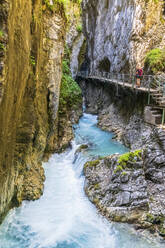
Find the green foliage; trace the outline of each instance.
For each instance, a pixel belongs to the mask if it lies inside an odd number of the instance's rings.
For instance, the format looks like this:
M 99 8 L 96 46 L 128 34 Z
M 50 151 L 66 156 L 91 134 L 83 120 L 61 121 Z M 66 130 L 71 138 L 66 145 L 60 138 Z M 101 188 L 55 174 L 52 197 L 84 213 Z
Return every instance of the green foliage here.
M 0 50 L 5 50 L 5 47 L 3 43 L 1 41 L 0 43 Z
M 76 29 L 80 34 L 82 31 L 82 24 L 78 24 L 76 28 Z
M 157 48 L 152 50 L 148 53 L 147 54 L 145 60 L 145 67 L 149 67 L 150 69 L 153 73 L 158 73 L 156 72 L 161 71 L 165 72 L 165 49 L 161 49 Z
M 82 93 L 80 88 L 77 83 L 73 80 L 70 70 L 69 63 L 70 63 L 69 59 L 70 53 L 68 48 L 65 48 L 65 57 L 63 60 L 62 67 L 62 71 L 63 71 L 61 84 L 60 97 L 59 113 L 62 113 L 64 109 L 68 108 L 68 106 L 71 110 L 71 108 L 75 108 L 81 104 L 82 102 Z
M 30 56 L 30 62 L 33 67 L 35 67 L 36 63 L 35 58 L 34 56 Z
M 3 31 L 1 29 L 0 31 L 0 37 L 1 39 L 4 35 Z

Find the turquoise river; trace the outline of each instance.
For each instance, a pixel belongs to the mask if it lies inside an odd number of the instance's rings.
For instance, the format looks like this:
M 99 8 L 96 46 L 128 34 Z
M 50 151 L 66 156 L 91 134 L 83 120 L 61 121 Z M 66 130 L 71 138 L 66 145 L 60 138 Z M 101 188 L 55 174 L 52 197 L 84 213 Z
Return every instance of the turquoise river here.
M 90 203 L 83 190 L 84 185 L 83 166 L 86 161 L 98 156 L 103 156 L 115 153 L 123 153 L 127 151 L 125 147 L 112 139 L 113 134 L 100 130 L 97 126 L 97 116 L 88 114 L 84 114 L 77 125 L 74 126 L 75 138 L 72 142 L 72 146 L 68 150 L 61 154 L 55 154 L 50 158 L 49 162 L 44 164 L 46 178 L 44 192 L 43 196 L 38 200 L 34 202 L 24 202 L 21 207 L 11 210 L 0 228 L 0 248 L 163 248 L 165 245 L 160 243 L 156 240 L 152 240 L 149 235 L 143 236 L 136 232 L 129 225 L 123 224 L 117 224 L 109 222 L 97 212 L 96 208 Z M 88 144 L 89 148 L 81 152 L 78 149 L 81 144 Z

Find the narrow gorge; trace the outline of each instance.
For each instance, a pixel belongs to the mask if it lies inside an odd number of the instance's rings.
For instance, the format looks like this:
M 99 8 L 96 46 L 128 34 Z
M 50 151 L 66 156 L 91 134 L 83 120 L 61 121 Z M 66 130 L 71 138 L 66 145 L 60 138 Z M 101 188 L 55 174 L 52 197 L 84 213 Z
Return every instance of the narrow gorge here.
M 164 247 L 165 227 L 165 164 L 164 93 L 165 71 L 165 1 L 160 0 L 7 0 L 0 0 L 0 224 L 0 248 L 54 248 L 110 248 L 125 247 L 157 248 Z M 136 88 L 136 68 L 144 68 L 140 87 Z M 161 93 L 161 107 L 158 101 Z

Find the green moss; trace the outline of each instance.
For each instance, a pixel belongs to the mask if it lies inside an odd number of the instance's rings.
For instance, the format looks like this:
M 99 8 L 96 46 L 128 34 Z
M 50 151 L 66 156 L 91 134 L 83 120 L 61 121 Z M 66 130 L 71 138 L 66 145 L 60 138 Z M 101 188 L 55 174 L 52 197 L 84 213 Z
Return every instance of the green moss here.
M 165 49 L 162 49 L 156 48 L 147 53 L 145 60 L 145 67 L 149 67 L 150 69 L 153 73 L 158 73 L 156 72 L 161 71 L 165 72 Z
M 95 197 L 93 200 L 93 203 L 97 205 L 99 203 L 99 199 Z
M 141 152 L 143 151 L 139 150 L 134 150 L 136 151 L 126 153 L 122 155 L 121 154 L 118 160 L 118 163 L 123 166 L 125 167 L 127 162 L 129 161 L 133 161 L 131 162 L 135 161 L 134 158 L 137 157 L 141 158 Z
M 3 43 L 1 41 L 0 43 L 0 50 L 5 50 L 5 47 Z
M 115 175 L 117 172 L 123 171 L 123 167 L 121 165 L 117 165 L 116 169 L 114 171 Z
M 141 158 L 141 150 L 134 150 L 136 151 L 126 153 L 119 156 L 118 163 L 116 169 L 115 168 L 114 173 L 120 172 L 124 170 L 127 166 L 127 164 L 129 161 L 132 162 L 136 162 L 135 157 Z M 127 174 L 125 173 L 127 172 L 122 172 L 123 175 Z
M 76 29 L 80 34 L 82 31 L 82 24 L 78 24 L 76 28 Z
M 88 145 L 86 144 L 82 144 L 79 149 L 81 150 L 89 148 L 88 147 Z
M 94 185 L 94 189 L 97 190 L 101 187 L 100 186 L 98 182 L 97 184 Z
M 164 217 L 162 216 L 155 216 L 150 213 L 147 213 L 146 217 L 146 221 L 151 223 L 154 224 L 159 224 L 159 225 L 163 223 L 164 221 Z
M 165 228 L 164 227 L 160 227 L 159 231 L 159 235 L 163 237 L 165 237 Z
M 154 216 L 152 215 L 153 214 L 147 213 L 146 217 L 146 221 L 152 223 L 153 223 L 154 219 Z
M 35 57 L 34 56 L 30 56 L 30 63 L 34 68 L 36 64 L 35 60 Z
M 73 80 L 70 70 L 69 63 L 70 65 L 70 53 L 66 46 L 65 50 L 65 54 L 62 65 L 62 70 L 63 72 L 62 77 L 60 94 L 59 105 L 59 113 L 63 113 L 64 109 L 68 108 L 76 109 L 82 102 L 82 92 L 80 88 L 77 83 Z
M 150 2 L 154 2 L 156 4 L 160 3 L 159 2 L 159 0 L 146 0 L 144 1 L 148 4 Z
M 99 164 L 100 160 L 93 160 L 95 161 L 90 161 L 85 163 L 84 168 L 85 169 L 88 167 L 95 167 Z
M 122 177 L 123 176 L 127 175 L 127 172 L 123 171 L 122 173 Z
M 3 31 L 1 29 L 0 31 L 0 37 L 1 39 L 4 35 Z
M 57 4 L 58 5 L 63 7 L 65 11 L 65 15 L 67 16 L 67 6 L 70 2 L 75 3 L 77 3 L 80 7 L 81 1 L 82 0 L 53 0 L 53 4 L 50 4 L 50 0 L 43 0 L 43 4 L 46 8 L 47 9 L 51 11 L 52 12 L 56 11 Z M 44 7 L 43 9 L 45 9 Z

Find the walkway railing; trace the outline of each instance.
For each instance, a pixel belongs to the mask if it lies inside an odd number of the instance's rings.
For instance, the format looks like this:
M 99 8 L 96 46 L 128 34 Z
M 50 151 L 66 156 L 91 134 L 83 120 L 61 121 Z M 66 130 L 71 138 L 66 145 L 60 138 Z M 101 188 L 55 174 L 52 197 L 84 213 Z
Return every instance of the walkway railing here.
M 165 77 L 161 75 L 155 75 L 157 76 L 151 75 L 144 75 L 141 77 L 140 88 L 142 90 L 144 90 L 149 93 L 148 98 L 148 105 L 150 102 L 150 95 L 151 95 L 157 104 L 157 105 L 161 107 L 165 107 Z M 79 77 L 86 78 L 90 78 L 102 80 L 111 82 L 125 86 L 134 88 L 136 85 L 136 75 L 130 74 L 123 74 L 115 73 L 103 72 L 97 71 L 90 73 L 87 71 L 80 71 L 77 76 Z
M 89 73 L 86 71 L 77 72 L 79 77 L 88 78 L 93 78 L 104 79 L 110 81 L 121 83 L 123 83 L 123 85 L 126 83 L 132 84 L 134 87 L 136 84 L 136 75 L 130 74 L 121 74 L 105 72 L 99 72 L 97 71 L 93 73 Z M 159 85 L 161 87 L 163 82 L 165 85 L 165 77 L 164 77 L 161 75 L 154 76 L 152 75 L 143 75 L 141 79 L 141 87 L 150 88 L 156 89 Z

